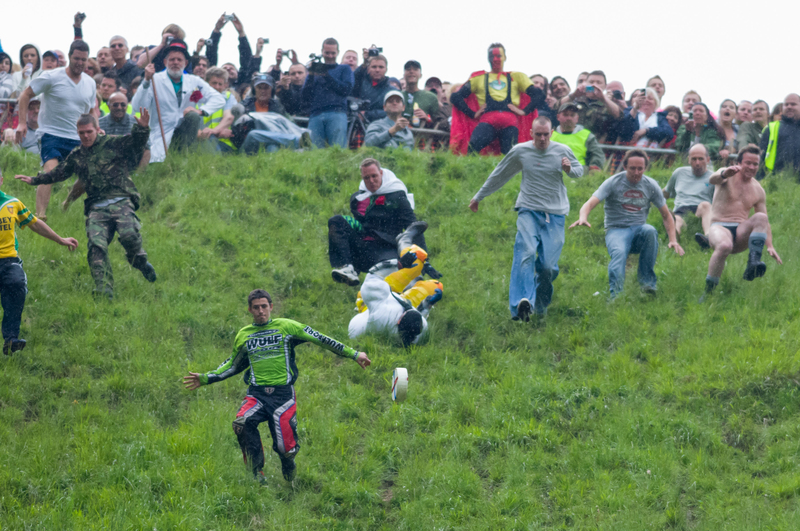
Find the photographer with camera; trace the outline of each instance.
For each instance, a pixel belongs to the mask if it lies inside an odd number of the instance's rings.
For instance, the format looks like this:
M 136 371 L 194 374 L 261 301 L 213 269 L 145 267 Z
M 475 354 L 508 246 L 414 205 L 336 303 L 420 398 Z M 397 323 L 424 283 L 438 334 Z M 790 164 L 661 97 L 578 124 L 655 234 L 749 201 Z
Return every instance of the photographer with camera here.
M 230 86 L 238 91 L 241 85 L 248 84 L 252 74 L 257 71 L 251 68 L 253 53 L 242 23 L 235 13 L 228 15 L 224 12 L 217 21 L 209 39 L 205 40 L 206 48 L 206 55 L 209 67 L 217 66 L 218 62 L 218 49 L 221 36 L 221 30 L 228 22 L 232 23 L 238 34 L 239 46 L 239 61 L 240 65 L 238 71 L 234 69 L 236 76 L 232 75 L 232 72 L 228 68 Z
M 281 76 L 276 88 L 276 92 L 279 99 L 288 113 L 293 116 L 303 116 L 309 113 L 303 108 L 301 95 L 307 74 L 307 69 L 304 64 L 297 63 L 291 65 L 287 73 Z
M 363 116 L 370 122 L 383 118 L 387 115 L 383 110 L 383 104 L 386 94 L 393 89 L 389 83 L 389 79 L 386 75 L 388 64 L 386 57 L 381 54 L 383 49 L 373 45 L 368 49 L 364 49 L 364 63 L 355 72 L 355 82 L 353 96 L 370 101 L 370 106 Z
M 579 123 L 592 132 L 598 139 L 599 143 L 605 143 L 607 135 L 614 134 L 618 121 L 622 118 L 625 106 L 615 102 L 621 100 L 614 100 L 606 94 L 607 82 L 605 73 L 599 69 L 589 73 L 587 78 L 578 85 L 575 91 L 561 99 L 560 105 L 569 102 L 574 102 L 578 105 L 580 118 Z
M 322 42 L 322 57 L 316 56 L 314 61 L 310 63 L 307 77 L 301 91 L 301 106 L 311 114 L 308 125 L 313 143 L 320 148 L 330 145 L 345 146 L 347 141 L 347 99 L 354 87 L 354 74 L 348 65 L 339 65 L 336 60 L 339 52 L 338 40 L 329 37 Z
M 409 128 L 411 119 L 413 115 L 405 112 L 405 99 L 402 92 L 392 90 L 385 95 L 383 109 L 387 117 L 373 122 L 367 127 L 365 138 L 365 145 L 369 147 L 388 148 L 404 147 L 410 150 L 414 148 L 414 138 Z

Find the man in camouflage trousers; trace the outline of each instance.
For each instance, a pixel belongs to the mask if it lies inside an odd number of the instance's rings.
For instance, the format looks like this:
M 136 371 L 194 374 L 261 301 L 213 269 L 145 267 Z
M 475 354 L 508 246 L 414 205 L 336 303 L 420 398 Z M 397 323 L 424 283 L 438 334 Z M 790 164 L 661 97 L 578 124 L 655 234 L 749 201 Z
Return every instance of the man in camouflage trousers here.
M 96 118 L 88 114 L 82 115 L 76 124 L 82 147 L 74 150 L 52 171 L 32 177 L 17 174 L 16 178 L 32 185 L 48 184 L 64 181 L 73 174 L 78 176 L 86 190 L 87 194 L 84 204 L 88 242 L 88 261 L 95 284 L 95 293 L 113 298 L 113 278 L 108 253 L 108 247 L 116 232 L 125 251 L 127 260 L 134 268 L 139 269 L 147 280 L 154 283 L 157 273 L 147 259 L 147 254 L 142 248 L 139 220 L 135 213 L 139 206 L 140 195 L 130 177 L 129 160 L 141 158 L 149 137 L 149 114 L 147 109 L 140 109 L 141 114 L 132 130 L 131 135 L 122 137 L 98 136 L 99 126 Z

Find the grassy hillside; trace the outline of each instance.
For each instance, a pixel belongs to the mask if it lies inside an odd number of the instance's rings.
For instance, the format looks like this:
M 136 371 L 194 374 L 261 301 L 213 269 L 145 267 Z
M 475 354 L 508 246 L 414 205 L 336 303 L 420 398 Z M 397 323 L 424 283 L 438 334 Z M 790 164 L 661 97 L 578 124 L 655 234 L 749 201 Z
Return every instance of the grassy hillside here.
M 357 164 L 365 154 L 333 150 L 242 158 L 173 158 L 135 178 L 141 192 L 144 245 L 160 277 L 152 286 L 126 264 L 122 247 L 114 243 L 111 253 L 116 283 L 115 302 L 92 299 L 81 204 L 62 214 L 55 206 L 67 196 L 65 186 L 54 194 L 48 223 L 63 236 L 77 236 L 82 246 L 73 254 L 25 229 L 19 243 L 30 285 L 22 332 L 29 345 L 23 353 L 0 359 L 0 520 L 2 529 L 475 529 L 796 529 L 800 523 L 800 395 L 798 237 L 800 188 L 794 179 L 778 177 L 765 183 L 781 267 L 770 260 L 766 277 L 750 283 L 741 280 L 746 256 L 733 256 L 712 302 L 699 306 L 709 256 L 684 236 L 685 257 L 668 252 L 658 213 L 650 214 L 663 239 L 656 267 L 660 292 L 654 300 L 639 295 L 633 259 L 624 295 L 609 304 L 601 207 L 589 217 L 594 228 L 568 232 L 546 327 L 509 321 L 507 302 L 519 177 L 482 203 L 480 214 L 471 214 L 466 205 L 498 160 L 398 152 L 377 155 L 415 193 L 418 216 L 431 224 L 427 236 L 433 263 L 444 275 L 445 297 L 432 313 L 430 342 L 405 351 L 387 338 L 371 337 L 351 344 L 367 351 L 374 363 L 367 371 L 310 345 L 299 346 L 298 416 L 301 446 L 294 489 L 283 481 L 265 424 L 268 488 L 259 488 L 245 470 L 231 424 L 246 388 L 239 377 L 191 393 L 180 386 L 184 373 L 211 369 L 227 357 L 235 332 L 249 322 L 245 299 L 249 290 L 263 286 L 275 296 L 277 312 L 345 340 L 357 290 L 331 282 L 327 260 L 327 217 L 343 212 L 359 180 Z M 34 189 L 12 180 L 13 173 L 35 173 L 38 160 L 2 150 L 3 190 L 34 206 Z M 605 176 L 595 175 L 568 184 L 572 208 L 568 224 Z M 389 378 L 397 365 L 410 370 L 409 399 L 401 405 L 391 403 Z M 664 184 L 670 171 L 657 169 L 648 173 Z

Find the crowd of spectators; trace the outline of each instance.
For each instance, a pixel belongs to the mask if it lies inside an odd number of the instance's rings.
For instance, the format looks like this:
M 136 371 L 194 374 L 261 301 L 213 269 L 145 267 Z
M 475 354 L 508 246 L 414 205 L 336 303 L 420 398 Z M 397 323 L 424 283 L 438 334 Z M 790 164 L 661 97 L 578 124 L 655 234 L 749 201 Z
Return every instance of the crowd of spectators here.
M 340 49 L 336 38 L 322 40 L 320 51 L 303 64 L 295 50 L 278 49 L 272 65 L 262 65 L 265 38 L 256 38 L 254 50 L 240 18 L 222 13 L 207 38 L 200 38 L 192 50 L 186 44 L 186 32 L 176 24 L 166 26 L 157 45 L 131 47 L 123 35 L 115 35 L 83 63 L 83 72 L 96 83 L 96 116 L 109 117 L 124 102 L 126 115 L 135 116 L 140 105 L 149 108 L 151 117 L 150 162 L 162 161 L 177 130 L 177 148 L 200 146 L 226 153 L 285 147 L 368 146 L 444 149 L 453 121 L 452 99 L 473 120 L 482 114 L 468 109 L 465 98 L 475 91 L 474 75 L 467 83 L 452 84 L 432 75 L 423 83 L 423 64 L 415 57 L 404 62 L 401 77 L 391 77 L 387 54 L 374 45 L 358 51 Z M 696 143 L 706 146 L 712 165 L 721 165 L 746 145 L 758 145 L 762 151 L 762 164 L 767 171 L 791 165 L 798 170 L 798 153 L 782 153 L 770 163 L 769 146 L 780 146 L 779 137 L 792 136 L 783 145 L 797 146 L 796 94 L 772 108 L 763 100 L 737 102 L 727 99 L 711 110 L 694 89 L 683 96 L 680 106 L 665 105 L 666 83 L 658 74 L 628 95 L 621 81 L 609 80 L 603 70 L 582 71 L 573 88 L 564 76 L 525 75 L 523 83 L 515 76 L 507 98 L 513 103 L 523 92 L 531 97 L 525 107 L 512 105 L 515 115 L 546 116 L 552 121 L 554 134 L 574 148 L 580 144 L 586 166 L 614 170 L 622 157 L 620 151 L 603 148 L 609 145 L 674 149 L 686 155 Z M 46 71 L 66 67 L 69 59 L 61 50 L 42 51 L 31 43 L 21 46 L 18 55 L 0 51 L 0 139 L 33 152 L 41 149 L 36 136 L 38 111 L 35 94 L 31 95 L 28 112 L 21 111 L 22 102 L 14 102 Z M 218 47 L 228 22 L 237 31 L 239 62 L 219 64 Z M 531 138 L 527 131 L 505 128 L 505 135 L 490 135 L 484 122 L 486 142 L 496 137 L 506 153 L 512 144 Z M 119 134 L 134 122 L 121 116 L 105 119 L 110 134 Z M 73 23 L 75 41 L 83 40 L 84 14 L 77 13 Z M 273 113 L 269 120 L 245 120 L 237 133 L 238 118 L 251 113 Z M 489 57 L 505 60 L 505 48 L 499 42 L 490 46 Z M 20 129 L 20 116 L 25 116 L 24 136 L 8 133 Z M 488 152 L 480 141 L 472 151 Z M 786 126 L 770 128 L 771 123 L 784 121 Z M 160 95 L 160 110 L 152 105 Z M 486 97 L 490 92 L 487 76 Z

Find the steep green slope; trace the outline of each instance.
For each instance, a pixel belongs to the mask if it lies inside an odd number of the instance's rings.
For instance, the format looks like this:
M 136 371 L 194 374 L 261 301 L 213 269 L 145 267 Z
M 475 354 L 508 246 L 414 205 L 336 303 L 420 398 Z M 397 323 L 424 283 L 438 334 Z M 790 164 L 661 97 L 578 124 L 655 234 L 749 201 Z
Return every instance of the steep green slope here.
M 663 238 L 658 260 L 659 294 L 654 300 L 639 295 L 632 260 L 625 294 L 607 303 L 607 255 L 603 241 L 601 207 L 590 216 L 594 229 L 568 232 L 546 327 L 509 321 L 507 302 L 519 177 L 482 203 L 480 213 L 472 214 L 466 205 L 498 160 L 400 152 L 372 153 L 404 180 L 416 198 L 418 217 L 431 223 L 427 236 L 433 264 L 444 273 L 445 297 L 431 315 L 432 334 L 428 344 L 407 350 L 383 336 L 345 343 L 367 350 L 374 364 L 366 371 L 315 347 L 299 346 L 298 416 L 301 446 L 294 489 L 284 483 L 264 425 L 269 487 L 259 488 L 246 473 L 231 425 L 246 388 L 239 377 L 191 393 L 180 386 L 181 375 L 213 368 L 227 357 L 235 332 L 248 322 L 245 297 L 258 286 L 274 294 L 277 312 L 345 340 L 357 290 L 331 282 L 327 258 L 327 217 L 344 211 L 359 180 L 357 165 L 366 153 L 332 150 L 242 158 L 211 157 L 173 158 L 135 178 L 142 194 L 143 243 L 160 277 L 152 286 L 126 264 L 120 245 L 111 246 L 117 296 L 113 303 L 92 299 L 81 204 L 62 214 L 55 206 L 67 195 L 64 186 L 54 196 L 48 223 L 63 236 L 76 236 L 82 245 L 74 255 L 25 229 L 19 239 L 30 289 L 22 326 L 28 349 L 0 363 L 0 528 L 17 529 L 481 529 L 791 529 L 799 527 L 800 395 L 798 237 L 800 186 L 784 176 L 765 182 L 781 267 L 770 260 L 766 277 L 749 284 L 741 280 L 746 256 L 733 256 L 715 297 L 699 306 L 709 256 L 684 236 L 685 257 L 667 251 L 659 214 L 649 217 Z M 0 150 L 6 191 L 33 207 L 35 190 L 12 180 L 13 173 L 35 173 L 38 161 Z M 597 174 L 568 184 L 572 209 L 568 223 L 604 177 Z M 409 368 L 409 400 L 398 407 L 390 401 L 389 378 L 397 365 Z M 648 173 L 665 184 L 669 170 Z

